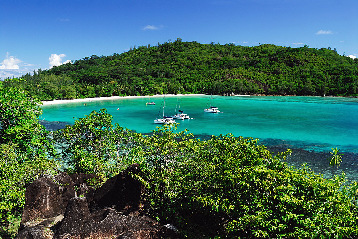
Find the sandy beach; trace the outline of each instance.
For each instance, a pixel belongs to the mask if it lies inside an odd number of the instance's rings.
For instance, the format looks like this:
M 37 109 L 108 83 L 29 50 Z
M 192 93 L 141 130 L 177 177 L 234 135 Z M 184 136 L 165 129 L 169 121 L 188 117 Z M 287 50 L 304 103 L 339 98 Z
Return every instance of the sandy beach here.
M 66 104 L 70 103 L 87 102 L 99 101 L 112 100 L 128 98 L 160 98 L 165 96 L 163 95 L 153 95 L 151 96 L 147 95 L 145 96 L 117 96 L 105 97 L 85 98 L 78 99 L 64 100 L 42 101 L 43 106 L 44 105 L 49 105 Z M 166 94 L 165 97 L 187 96 L 203 96 L 207 94 Z M 237 94 L 239 95 L 230 95 L 232 96 L 241 97 L 260 96 L 280 96 L 278 95 L 243 95 Z M 316 97 L 320 97 L 322 96 L 318 96 Z
M 49 105 L 66 104 L 71 103 L 88 102 L 99 101 L 112 100 L 128 98 L 151 98 L 168 97 L 187 96 L 202 96 L 206 94 L 176 94 L 178 95 L 170 94 L 166 94 L 166 95 L 140 96 L 115 96 L 107 97 L 87 98 L 80 99 L 64 100 L 60 100 L 46 101 L 42 101 L 42 104 L 45 105 Z

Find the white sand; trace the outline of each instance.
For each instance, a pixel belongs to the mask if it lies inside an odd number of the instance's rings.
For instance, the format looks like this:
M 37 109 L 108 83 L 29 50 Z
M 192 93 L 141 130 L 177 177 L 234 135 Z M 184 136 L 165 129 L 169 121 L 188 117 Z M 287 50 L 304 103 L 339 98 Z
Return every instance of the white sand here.
M 82 99 L 64 100 L 60 100 L 46 101 L 42 101 L 43 105 L 49 105 L 64 104 L 71 103 L 86 102 L 101 101 L 108 100 L 112 100 L 128 98 L 145 98 L 164 97 L 164 95 L 154 95 L 152 96 L 115 96 L 107 97 L 87 98 Z M 206 94 L 179 94 L 175 95 L 171 94 L 166 94 L 165 97 L 187 96 L 202 96 Z

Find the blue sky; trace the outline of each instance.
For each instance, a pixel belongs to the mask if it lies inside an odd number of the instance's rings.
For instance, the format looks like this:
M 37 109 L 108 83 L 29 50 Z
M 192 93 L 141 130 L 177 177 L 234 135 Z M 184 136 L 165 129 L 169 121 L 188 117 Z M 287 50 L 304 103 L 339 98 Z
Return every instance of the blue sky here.
M 250 46 L 269 43 L 282 46 L 301 47 L 305 45 L 315 48 L 336 48 L 339 54 L 358 58 L 358 0 L 0 0 L 0 78 L 19 76 L 38 69 L 48 69 L 52 66 L 94 55 L 105 56 L 128 51 L 131 47 L 145 45 L 155 45 L 180 38 L 184 41 L 196 41 L 200 43 L 209 43 L 213 42 L 222 44 L 233 43 L 237 45 Z

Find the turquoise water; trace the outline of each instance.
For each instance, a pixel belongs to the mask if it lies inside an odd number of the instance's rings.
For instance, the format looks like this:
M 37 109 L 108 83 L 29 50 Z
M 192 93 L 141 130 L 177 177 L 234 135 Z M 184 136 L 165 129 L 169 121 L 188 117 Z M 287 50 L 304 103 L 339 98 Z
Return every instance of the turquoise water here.
M 192 133 L 199 136 L 224 134 L 231 133 L 235 136 L 240 136 L 258 138 L 267 144 L 285 144 L 307 150 L 330 152 L 332 147 L 337 147 L 343 152 L 358 153 L 358 99 L 352 98 L 310 97 L 242 96 L 225 97 L 221 96 L 198 96 L 166 96 L 166 100 L 165 115 L 174 115 L 178 106 L 193 119 L 182 121 L 177 120 L 180 124 L 177 129 L 182 130 L 187 129 Z M 92 111 L 106 108 L 109 113 L 113 115 L 113 120 L 123 127 L 143 133 L 149 133 L 158 126 L 152 122 L 158 115 L 162 116 L 163 98 L 153 97 L 149 100 L 156 102 L 156 105 L 146 105 L 150 98 L 126 98 L 115 100 L 97 101 L 82 103 L 76 103 L 42 106 L 43 112 L 41 119 L 49 121 L 61 121 L 73 123 L 76 118 L 83 118 Z M 214 114 L 206 113 L 202 110 L 211 104 L 218 107 L 222 113 Z

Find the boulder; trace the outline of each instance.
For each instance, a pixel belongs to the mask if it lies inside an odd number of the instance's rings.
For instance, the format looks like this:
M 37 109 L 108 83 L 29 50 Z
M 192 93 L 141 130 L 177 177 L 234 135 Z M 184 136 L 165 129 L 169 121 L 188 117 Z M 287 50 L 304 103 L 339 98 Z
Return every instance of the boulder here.
M 26 202 L 19 232 L 16 238 L 21 239 L 35 238 L 42 239 L 52 238 L 56 239 L 75 238 L 169 238 L 180 238 L 180 237 L 175 227 L 161 224 L 149 217 L 141 213 L 140 207 L 144 188 L 142 184 L 132 176 L 140 172 L 139 165 L 135 164 L 129 167 L 124 171 L 107 181 L 99 188 L 94 190 L 88 182 L 95 178 L 95 175 L 79 174 L 75 174 L 70 176 L 64 173 L 54 178 L 40 178 L 29 185 L 26 191 Z
M 62 239 L 67 238 L 163 238 L 164 235 L 169 235 L 165 237 L 170 239 L 170 230 L 162 226 L 154 220 L 144 215 L 142 215 L 138 212 L 124 213 L 108 207 L 91 212 L 88 209 L 88 205 L 85 198 L 73 198 L 69 204 L 63 220 L 58 224 L 54 230 L 55 235 L 54 238 Z
M 41 221 L 42 219 L 54 217 L 58 215 L 63 214 L 67 205 L 69 199 L 75 196 L 75 192 L 73 186 L 73 180 L 66 174 L 64 173 L 59 175 L 53 179 L 49 178 L 41 178 L 36 180 L 31 184 L 27 187 L 25 197 L 25 204 L 22 217 L 22 224 L 26 223 L 30 223 L 34 221 Z
M 91 203 L 91 208 L 99 208 L 112 207 L 119 211 L 123 210 L 128 211 L 133 211 L 138 210 L 140 205 L 141 195 L 144 189 L 142 184 L 131 176 L 139 173 L 139 164 L 133 164 L 124 171 L 108 180 L 99 188 L 95 191 Z

